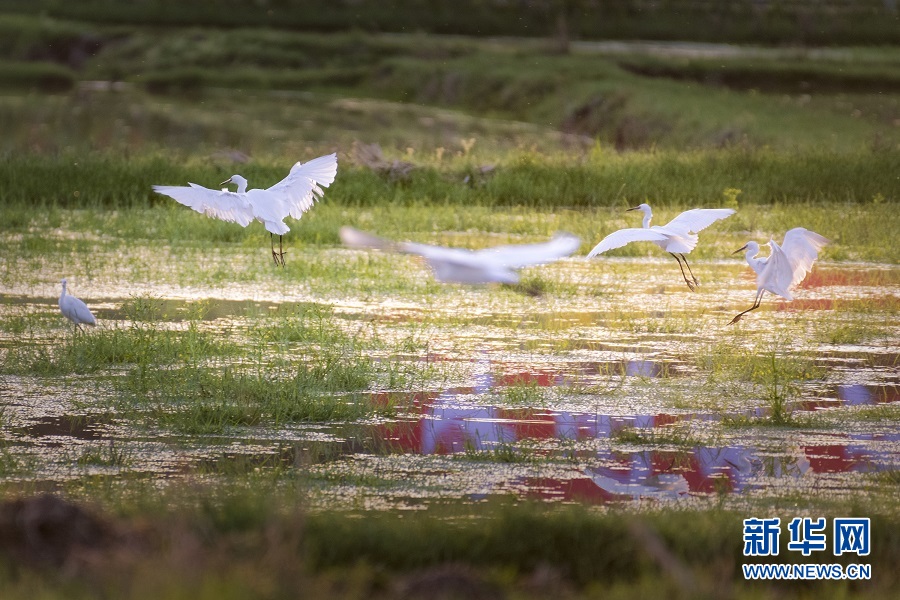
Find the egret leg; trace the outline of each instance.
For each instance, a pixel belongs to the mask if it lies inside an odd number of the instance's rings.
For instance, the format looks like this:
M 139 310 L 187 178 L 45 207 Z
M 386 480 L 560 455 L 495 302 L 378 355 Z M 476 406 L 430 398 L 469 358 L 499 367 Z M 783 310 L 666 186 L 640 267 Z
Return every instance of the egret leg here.
M 754 304 L 752 307 L 740 313 L 733 318 L 729 323 L 729 325 L 733 324 L 739 321 L 742 317 L 742 316 L 751 311 L 756 309 L 760 307 L 761 300 L 766 290 L 759 290 L 756 297 Z
M 285 266 L 284 255 L 285 253 L 283 249 L 283 236 L 279 235 L 279 254 L 281 266 L 284 268 Z
M 274 248 L 274 237 L 272 233 L 270 233 L 271 249 L 273 259 L 276 265 L 280 264 L 279 260 L 278 255 Z
M 679 255 L 682 257 L 680 258 L 684 261 L 685 267 L 686 265 L 695 285 L 699 286 L 700 284 L 699 280 L 694 276 L 686 258 L 683 253 Z
M 683 278 L 687 285 L 691 291 L 696 291 L 695 286 L 687 277 L 684 271 L 684 267 L 682 265 L 681 261 L 677 255 L 673 253 L 669 253 L 674 257 L 678 263 L 682 273 Z

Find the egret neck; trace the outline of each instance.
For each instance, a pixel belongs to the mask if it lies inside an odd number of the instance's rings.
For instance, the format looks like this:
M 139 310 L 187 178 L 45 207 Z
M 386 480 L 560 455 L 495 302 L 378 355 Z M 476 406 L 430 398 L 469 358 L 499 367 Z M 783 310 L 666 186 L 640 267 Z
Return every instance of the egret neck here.
M 652 211 L 649 205 L 644 203 L 636 207 L 627 210 L 629 211 L 640 210 L 644 215 L 642 222 L 642 228 L 646 229 L 650 229 L 650 224 L 652 217 Z
M 237 193 L 241 194 L 246 193 L 248 184 L 248 180 L 240 175 L 235 174 L 228 179 L 221 183 L 220 185 L 224 185 L 228 183 L 232 183 L 237 185 Z

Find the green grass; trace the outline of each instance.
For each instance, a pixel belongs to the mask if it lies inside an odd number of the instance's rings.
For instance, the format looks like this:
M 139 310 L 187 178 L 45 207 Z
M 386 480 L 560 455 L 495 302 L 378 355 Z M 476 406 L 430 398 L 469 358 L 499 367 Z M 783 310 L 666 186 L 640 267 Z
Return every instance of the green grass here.
M 414 0 L 366 1 L 348 6 L 322 1 L 304 3 L 303 9 L 290 4 L 274 5 L 264 10 L 249 0 L 230 1 L 227 11 L 210 1 L 178 6 L 156 0 L 123 4 L 108 0 L 90 0 L 75 5 L 47 0 L 32 2 L 20 0 L 7 3 L 7 10 L 99 23 L 152 25 L 159 28 L 189 25 L 200 25 L 228 29 L 248 26 L 326 32 L 357 30 L 463 34 L 481 36 L 524 36 L 555 39 L 546 41 L 546 46 L 565 50 L 567 39 L 624 39 L 685 40 L 771 44 L 896 44 L 896 13 L 878 0 L 823 5 L 811 2 L 778 3 L 761 8 L 746 0 L 717 5 L 676 2 L 649 7 L 634 0 L 605 5 L 566 2 L 513 6 L 503 2 L 487 2 L 442 0 L 425 4 Z
M 736 89 L 753 89 L 764 92 L 777 93 L 814 93 L 895 92 L 900 90 L 900 82 L 895 65 L 891 62 L 861 65 L 856 68 L 848 68 L 846 61 L 828 61 L 812 59 L 776 60 L 771 62 L 758 57 L 751 59 L 700 59 L 696 58 L 668 60 L 657 57 L 642 56 L 626 58 L 618 63 L 628 71 L 649 76 L 692 80 L 715 86 L 719 85 Z
M 435 370 L 397 361 L 380 361 L 374 353 L 392 351 L 393 346 L 373 337 L 345 333 L 329 308 L 317 305 L 301 305 L 293 310 L 282 308 L 280 312 L 260 318 L 246 331 L 251 343 L 239 360 L 215 360 L 215 354 L 203 353 L 172 370 L 160 369 L 158 364 L 138 365 L 119 383 L 127 394 L 120 407 L 138 418 L 147 417 L 152 423 L 190 433 L 217 433 L 236 427 L 262 425 L 279 426 L 287 423 L 353 421 L 366 416 L 393 414 L 394 405 L 378 403 L 369 392 L 378 389 L 403 389 L 407 386 L 420 384 L 437 374 Z M 410 350 L 405 340 L 401 347 Z
M 208 332 L 200 330 L 197 321 L 191 321 L 183 331 L 172 331 L 164 329 L 158 315 L 152 307 L 153 299 L 135 298 L 130 306 L 123 307 L 126 314 L 132 319 L 130 325 L 116 325 L 84 331 L 68 331 L 61 342 L 48 344 L 39 338 L 26 345 L 20 345 L 10 350 L 1 370 L 6 373 L 48 376 L 78 373 L 92 373 L 116 367 L 132 367 L 140 369 L 156 368 L 182 361 L 194 362 L 202 357 L 235 355 L 237 351 L 236 346 Z
M 7 90 L 32 90 L 44 93 L 56 93 L 68 91 L 74 87 L 76 82 L 76 75 L 72 70 L 60 65 L 49 63 L 36 63 L 0 61 L 0 88 Z
M 349 364 L 333 361 L 323 361 L 290 373 L 238 373 L 231 369 L 184 369 L 159 375 L 133 371 L 124 387 L 134 395 L 122 402 L 122 408 L 139 419 L 143 416 L 152 424 L 191 434 L 220 433 L 234 428 L 266 424 L 277 427 L 288 423 L 350 421 L 375 414 L 390 414 L 391 408 L 372 403 L 365 395 L 357 396 L 328 390 L 352 391 L 370 386 L 372 365 L 362 360 Z
M 548 389 L 540 386 L 538 382 L 525 379 L 518 379 L 498 389 L 497 394 L 501 403 L 513 405 L 536 406 L 544 405 L 548 401 L 547 396 Z
M 107 445 L 93 445 L 84 449 L 75 460 L 76 464 L 83 467 L 98 466 L 123 468 L 132 464 L 132 457 L 128 451 L 118 447 L 113 440 Z
M 895 154 L 865 150 L 853 152 L 813 151 L 801 154 L 768 150 L 735 149 L 719 151 L 659 151 L 631 154 L 597 151 L 587 160 L 574 161 L 566 155 L 547 156 L 529 152 L 508 156 L 485 184 L 472 189 L 453 165 L 438 168 L 424 165 L 414 171 L 410 181 L 392 183 L 340 156 L 338 180 L 327 190 L 324 201 L 352 208 L 389 204 L 407 206 L 424 203 L 460 205 L 544 207 L 548 208 L 627 207 L 645 201 L 655 206 L 724 205 L 726 189 L 740 189 L 739 206 L 759 204 L 784 205 L 789 212 L 798 204 L 847 203 L 844 212 L 872 211 L 895 202 L 900 186 L 891 169 Z M 238 169 L 254 186 L 267 187 L 279 181 L 287 171 L 283 159 L 224 168 L 196 158 L 181 162 L 153 153 L 136 158 L 93 153 L 77 156 L 8 155 L 0 172 L 10 183 L 5 196 L 12 208 L 36 202 L 62 208 L 91 207 L 130 208 L 172 204 L 171 200 L 153 193 L 150 186 L 155 183 L 186 185 L 187 181 L 201 182 L 211 187 Z M 211 232 L 235 230 L 234 224 L 206 224 Z M 112 224 L 123 215 L 111 215 Z M 25 216 L 20 214 L 15 222 L 22 223 Z M 148 233 L 155 233 L 160 224 L 156 224 Z
M 7 598 L 89 598 L 101 594 L 124 598 L 225 598 L 290 597 L 301 591 L 323 598 L 370 597 L 401 598 L 406 585 L 428 585 L 429 592 L 462 586 L 472 594 L 504 593 L 524 598 L 553 596 L 571 598 L 630 597 L 652 593 L 676 598 L 709 597 L 726 582 L 734 598 L 760 598 L 760 583 L 742 580 L 741 523 L 746 514 L 725 511 L 699 512 L 691 510 L 624 516 L 616 513 L 592 512 L 576 507 L 561 507 L 551 511 L 533 505 L 486 504 L 478 517 L 472 518 L 467 507 L 450 506 L 434 511 L 384 515 L 321 513 L 306 514 L 281 504 L 285 494 L 265 495 L 260 486 L 241 490 L 193 490 L 169 495 L 172 508 L 140 509 L 151 516 L 140 521 L 99 514 L 100 523 L 113 522 L 125 540 L 94 540 L 94 560 L 64 579 L 45 569 L 26 567 L 0 574 Z M 896 518 L 867 512 L 872 519 L 872 546 L 881 549 L 867 560 L 874 574 L 871 582 L 770 582 L 766 593 L 828 598 L 889 598 L 897 579 L 891 567 L 897 559 Z M 179 559 L 177 547 L 191 543 L 192 560 Z M 126 552 L 126 540 L 141 546 Z
M 740 345 L 729 341 L 719 343 L 698 357 L 698 364 L 706 374 L 706 387 L 729 396 L 755 396 L 768 411 L 760 417 L 731 417 L 727 420 L 734 424 L 761 424 L 779 427 L 799 425 L 791 403 L 800 397 L 802 382 L 821 378 L 825 372 L 823 367 L 817 365 L 811 356 L 795 349 L 790 352 L 784 351 L 787 339 L 777 339 L 765 343 L 769 347 Z
M 164 148 L 202 142 L 214 151 L 232 147 L 255 156 L 264 148 L 271 157 L 289 154 L 315 140 L 349 147 L 360 131 L 375 132 L 382 147 L 467 155 L 475 138 L 476 155 L 493 144 L 522 149 L 536 145 L 586 149 L 596 140 L 621 150 L 744 147 L 856 149 L 866 146 L 896 153 L 897 94 L 890 87 L 899 58 L 888 48 L 853 53 L 798 56 L 746 49 L 736 57 L 688 62 L 642 56 L 619 56 L 587 51 L 562 55 L 522 41 L 487 42 L 476 39 L 387 36 L 351 32 L 326 35 L 257 29 L 220 30 L 195 28 L 166 30 L 122 29 L 110 35 L 116 38 L 88 60 L 78 78 L 128 81 L 166 97 L 148 97 L 137 92 L 95 93 L 80 89 L 74 100 L 76 111 L 60 105 L 49 113 L 39 105 L 19 108 L 39 123 L 59 122 L 51 137 L 18 118 L 6 119 L 7 144 L 18 142 L 29 148 L 59 144 L 65 131 L 74 129 L 70 143 L 136 144 L 160 137 Z M 809 80 L 824 91 L 802 89 L 792 95 L 737 91 L 656 76 L 658 71 L 702 78 L 704 73 L 729 74 L 736 80 L 791 83 L 797 79 Z M 223 121 L 209 118 L 212 104 L 231 116 Z M 532 134 L 535 127 L 555 132 L 556 142 Z M 289 146 L 289 152 L 273 149 L 273 140 Z M 638 62 L 653 76 L 634 74 Z M 451 108 L 465 115 L 435 110 L 436 106 Z M 122 114 L 122 121 L 110 119 L 110 110 Z M 428 110 L 408 106 L 412 103 L 429 105 Z M 136 105 L 123 110 L 122 99 Z M 335 104 L 351 115 L 338 115 Z M 359 124 L 348 129 L 348 117 Z
M 329 306 L 313 304 L 283 307 L 274 313 L 253 317 L 247 329 L 234 329 L 225 336 L 202 328 L 201 318 L 212 306 L 208 303 L 195 303 L 173 314 L 165 313 L 161 301 L 151 297 L 134 297 L 122 306 L 128 324 L 102 325 L 90 331 L 66 334 L 61 343 L 48 345 L 39 337 L 47 334 L 36 331 L 33 343 L 12 345 L 5 354 L 1 372 L 16 375 L 52 377 L 92 373 L 104 373 L 120 395 L 111 400 L 113 406 L 136 420 L 193 434 L 219 433 L 234 427 L 305 422 L 351 421 L 377 414 L 393 414 L 394 405 L 376 402 L 368 391 L 406 389 L 443 377 L 441 367 L 379 358 L 400 352 L 415 355 L 421 352 L 419 337 L 407 336 L 392 342 L 364 332 L 347 333 Z M 170 330 L 171 319 L 185 316 L 190 319 L 178 330 Z
M 72 51 L 89 52 L 98 49 L 102 44 L 102 37 L 95 27 L 78 22 L 4 13 L 0 15 L 0 56 L 21 61 L 41 61 L 71 64 L 77 61 Z
M 686 448 L 703 445 L 703 442 L 686 427 L 669 427 L 646 429 L 631 427 L 624 427 L 614 431 L 610 437 L 616 442 L 623 444 L 632 444 L 658 446 L 672 446 Z

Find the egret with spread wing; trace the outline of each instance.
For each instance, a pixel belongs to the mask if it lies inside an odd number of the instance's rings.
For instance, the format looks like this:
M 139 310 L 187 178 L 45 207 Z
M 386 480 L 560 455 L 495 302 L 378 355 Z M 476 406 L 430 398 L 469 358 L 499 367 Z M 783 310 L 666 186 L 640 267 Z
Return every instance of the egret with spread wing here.
M 672 255 L 678 263 L 685 281 L 691 291 L 695 291 L 700 282 L 693 274 L 684 255 L 694 249 L 698 242 L 697 233 L 717 221 L 732 215 L 736 211 L 732 209 L 694 209 L 683 212 L 664 226 L 650 226 L 652 212 L 649 205 L 643 203 L 626 211 L 641 210 L 644 214 L 642 228 L 626 228 L 611 233 L 592 249 L 588 255 L 588 259 L 604 252 L 624 246 L 629 243 L 639 241 L 651 241 Z M 691 276 L 690 281 L 684 271 L 685 265 Z
M 91 325 L 96 325 L 95 317 L 83 301 L 71 295 L 67 294 L 67 279 L 61 279 L 62 291 L 59 301 L 59 307 L 62 314 L 73 323 L 79 331 L 82 324 Z
M 572 234 L 558 233 L 552 240 L 543 243 L 499 246 L 475 251 L 461 248 L 451 248 L 411 242 L 394 242 L 345 226 L 340 229 L 340 237 L 344 244 L 352 248 L 368 248 L 394 251 L 422 256 L 433 270 L 436 280 L 445 283 L 467 283 L 471 284 L 494 283 L 514 284 L 519 282 L 519 276 L 515 269 L 551 262 L 570 255 L 580 247 L 580 239 Z
M 228 222 L 233 222 L 245 227 L 255 219 L 263 223 L 270 235 L 273 260 L 284 267 L 284 252 L 281 237 L 290 230 L 283 220 L 288 216 L 298 219 L 324 194 L 323 188 L 328 187 L 335 179 L 337 168 L 337 158 L 335 153 L 304 162 L 297 162 L 285 178 L 267 189 L 247 189 L 248 180 L 238 174 L 234 175 L 219 185 L 232 183 L 238 186 L 235 193 L 226 189 L 214 190 L 192 183 L 187 186 L 171 186 L 153 185 L 154 191 L 171 197 L 180 203 L 208 216 Z M 279 235 L 279 252 L 274 249 L 274 234 Z
M 769 257 L 757 257 L 761 246 L 752 240 L 733 254 L 746 250 L 746 260 L 757 275 L 757 293 L 753 306 L 735 316 L 729 324 L 737 323 L 746 313 L 759 308 L 762 297 L 766 291 L 779 296 L 790 302 L 793 298 L 789 289 L 801 282 L 812 268 L 813 264 L 818 257 L 818 252 L 830 241 L 826 238 L 801 226 L 788 231 L 781 246 L 773 240 L 767 243 L 771 250 Z

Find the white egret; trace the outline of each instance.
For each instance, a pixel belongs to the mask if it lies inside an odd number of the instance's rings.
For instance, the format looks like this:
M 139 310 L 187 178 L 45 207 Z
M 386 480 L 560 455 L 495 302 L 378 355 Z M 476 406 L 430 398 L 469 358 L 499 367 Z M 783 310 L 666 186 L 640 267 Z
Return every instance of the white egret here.
M 298 219 L 324 194 L 323 188 L 327 187 L 334 181 L 337 170 L 337 156 L 333 153 L 303 163 L 297 162 L 285 178 L 267 189 L 247 189 L 248 180 L 240 175 L 233 175 L 219 185 L 232 183 L 237 185 L 237 192 L 232 192 L 227 189 L 214 190 L 192 183 L 187 186 L 171 186 L 153 185 L 154 192 L 168 196 L 200 213 L 245 227 L 255 219 L 263 223 L 270 235 L 273 260 L 284 267 L 284 252 L 281 237 L 290 230 L 283 220 L 289 216 Z M 274 234 L 279 235 L 279 252 L 274 251 Z
M 624 246 L 629 243 L 639 241 L 651 241 L 672 255 L 678 263 L 685 281 L 691 291 L 695 291 L 696 287 L 700 283 L 693 274 L 684 254 L 693 250 L 698 242 L 697 233 L 717 221 L 733 214 L 735 209 L 694 209 L 683 212 L 664 226 L 650 226 L 652 212 L 649 204 L 643 203 L 626 211 L 641 210 L 644 214 L 642 228 L 627 228 L 616 231 L 608 235 L 590 251 L 587 257 L 591 258 L 601 253 Z M 692 281 L 688 279 L 684 271 L 684 265 L 688 268 Z
M 779 296 L 790 302 L 793 298 L 789 289 L 801 282 L 812 268 L 813 264 L 818 257 L 818 252 L 830 241 L 826 238 L 802 227 L 790 229 L 785 235 L 782 247 L 772 240 L 767 243 L 771 250 L 769 257 L 757 257 L 761 246 L 752 240 L 732 254 L 736 254 L 746 250 L 746 260 L 757 274 L 757 293 L 753 306 L 735 316 L 729 324 L 737 323 L 746 313 L 759 308 L 762 297 L 766 291 Z
M 568 233 L 557 233 L 552 240 L 543 243 L 499 246 L 475 251 L 461 248 L 451 248 L 411 242 L 394 242 L 345 226 L 340 229 L 341 240 L 349 247 L 381 249 L 422 256 L 433 270 L 436 280 L 445 283 L 466 283 L 470 284 L 495 283 L 514 284 L 520 282 L 516 269 L 549 262 L 571 255 L 580 247 L 580 238 Z
M 94 326 L 96 323 L 95 317 L 83 301 L 71 295 L 67 294 L 67 279 L 61 279 L 62 287 L 62 292 L 59 301 L 60 312 L 75 325 L 77 329 L 81 329 L 82 324 Z

